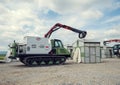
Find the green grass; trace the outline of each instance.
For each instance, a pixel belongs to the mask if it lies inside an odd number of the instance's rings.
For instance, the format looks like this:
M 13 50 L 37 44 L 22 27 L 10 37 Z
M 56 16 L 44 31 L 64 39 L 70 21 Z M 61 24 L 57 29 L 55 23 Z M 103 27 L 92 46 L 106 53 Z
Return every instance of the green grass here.
M 0 55 L 0 60 L 4 60 L 5 56 L 6 55 Z

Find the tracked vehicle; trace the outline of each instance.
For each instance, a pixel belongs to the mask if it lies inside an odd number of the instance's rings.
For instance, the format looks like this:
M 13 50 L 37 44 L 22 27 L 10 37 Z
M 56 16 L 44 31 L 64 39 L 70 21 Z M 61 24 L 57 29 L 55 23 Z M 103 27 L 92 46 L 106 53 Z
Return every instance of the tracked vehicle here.
M 114 55 L 116 55 L 119 59 L 120 57 L 120 44 L 115 44 L 113 47 L 113 51 Z
M 18 43 L 14 41 L 11 45 L 9 45 L 11 52 L 11 54 L 9 58 L 16 59 L 14 58 L 19 58 L 19 60 L 23 63 L 28 66 L 33 66 L 44 65 L 48 65 L 61 64 L 65 63 L 66 59 L 70 57 L 70 54 L 67 49 L 65 49 L 63 45 L 61 40 L 55 39 L 49 40 L 49 38 L 53 32 L 61 28 L 63 28 L 74 32 L 79 34 L 79 38 L 85 38 L 85 37 L 87 33 L 86 31 L 82 31 L 71 27 L 66 25 L 63 25 L 59 23 L 56 24 L 45 34 L 43 38 L 41 37 L 29 36 L 25 36 L 24 38 L 24 42 L 22 43 Z
M 120 44 L 116 44 L 114 45 L 112 51 L 113 49 L 113 54 L 119 58 L 120 58 Z M 120 39 L 112 39 L 110 40 L 104 41 L 103 43 L 106 47 L 106 44 L 113 43 L 111 42 L 120 43 Z

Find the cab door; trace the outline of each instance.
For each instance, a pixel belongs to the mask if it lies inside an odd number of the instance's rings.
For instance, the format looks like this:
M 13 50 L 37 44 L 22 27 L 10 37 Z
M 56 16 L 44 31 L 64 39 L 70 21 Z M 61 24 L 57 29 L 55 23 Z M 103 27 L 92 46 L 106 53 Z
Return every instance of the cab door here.
M 54 39 L 52 42 L 52 51 L 53 53 L 58 55 L 58 54 L 62 55 L 60 54 L 66 55 L 67 54 L 71 54 L 66 50 L 68 49 L 65 49 L 61 41 L 62 40 Z

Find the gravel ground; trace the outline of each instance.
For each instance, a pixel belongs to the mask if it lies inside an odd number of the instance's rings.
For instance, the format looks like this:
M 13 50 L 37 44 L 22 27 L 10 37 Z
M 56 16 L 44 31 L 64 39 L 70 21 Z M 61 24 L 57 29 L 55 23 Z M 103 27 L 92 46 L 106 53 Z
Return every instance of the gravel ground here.
M 114 58 L 110 58 L 108 59 L 102 59 L 102 63 L 90 64 L 77 64 L 70 60 L 65 63 L 65 65 L 61 65 L 47 66 L 31 67 L 28 67 L 19 62 L 4 63 L 0 63 L 0 85 L 120 85 L 120 59 Z

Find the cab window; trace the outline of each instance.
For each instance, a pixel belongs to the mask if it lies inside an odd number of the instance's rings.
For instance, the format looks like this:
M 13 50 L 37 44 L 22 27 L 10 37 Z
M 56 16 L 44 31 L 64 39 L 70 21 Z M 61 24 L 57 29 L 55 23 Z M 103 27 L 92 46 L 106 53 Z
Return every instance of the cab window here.
M 63 47 L 63 45 L 61 41 L 57 40 L 56 42 L 55 40 L 55 47 Z

